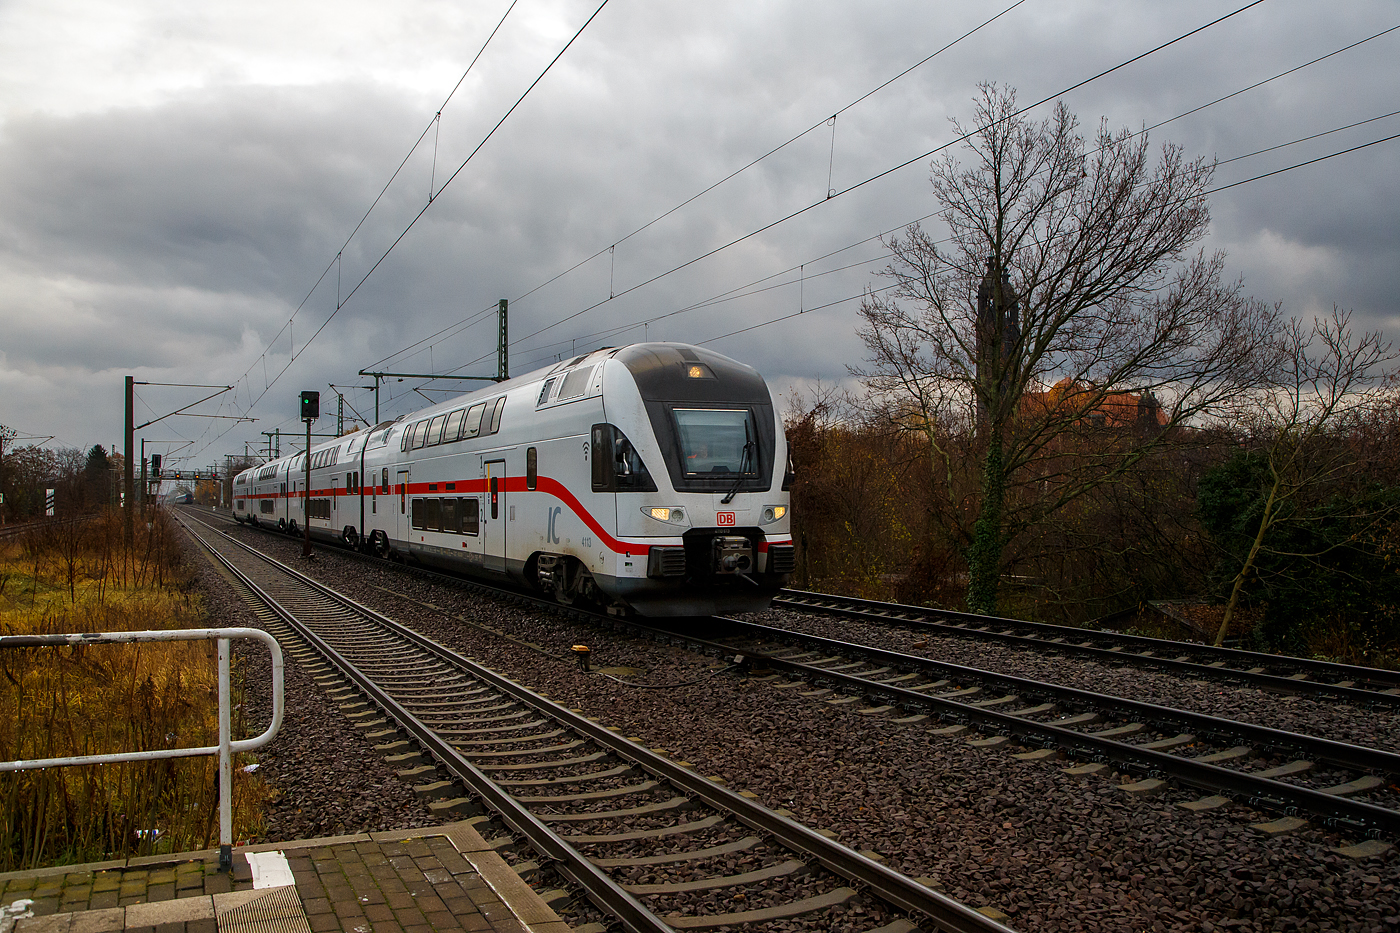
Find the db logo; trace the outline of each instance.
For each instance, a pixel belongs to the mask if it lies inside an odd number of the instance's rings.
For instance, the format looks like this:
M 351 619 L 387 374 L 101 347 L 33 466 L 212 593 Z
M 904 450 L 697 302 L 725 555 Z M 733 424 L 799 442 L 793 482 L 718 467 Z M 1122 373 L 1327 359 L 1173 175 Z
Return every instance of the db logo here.
M 731 511 L 729 512 L 717 512 L 716 523 L 719 526 L 735 526 L 736 522 L 736 513 Z

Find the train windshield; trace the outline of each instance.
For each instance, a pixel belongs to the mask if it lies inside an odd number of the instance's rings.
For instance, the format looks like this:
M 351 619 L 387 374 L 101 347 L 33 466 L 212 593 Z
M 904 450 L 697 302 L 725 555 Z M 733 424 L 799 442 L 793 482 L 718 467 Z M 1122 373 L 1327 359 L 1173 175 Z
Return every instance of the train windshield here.
M 687 476 L 748 473 L 757 472 L 757 462 L 753 442 L 756 436 L 747 410 L 686 409 L 677 408 L 673 411 L 677 426 L 685 472 Z

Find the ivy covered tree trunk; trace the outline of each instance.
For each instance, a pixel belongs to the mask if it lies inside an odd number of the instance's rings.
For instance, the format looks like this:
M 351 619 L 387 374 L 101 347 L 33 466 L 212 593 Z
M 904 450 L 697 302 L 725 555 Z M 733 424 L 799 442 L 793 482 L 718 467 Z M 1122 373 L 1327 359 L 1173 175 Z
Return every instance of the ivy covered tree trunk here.
M 990 615 L 996 612 L 1003 537 L 1002 522 L 1005 485 L 1004 452 L 1000 438 L 993 437 L 983 463 L 981 508 L 973 530 L 973 541 L 968 551 L 969 581 L 967 600 L 969 611 L 980 614 Z

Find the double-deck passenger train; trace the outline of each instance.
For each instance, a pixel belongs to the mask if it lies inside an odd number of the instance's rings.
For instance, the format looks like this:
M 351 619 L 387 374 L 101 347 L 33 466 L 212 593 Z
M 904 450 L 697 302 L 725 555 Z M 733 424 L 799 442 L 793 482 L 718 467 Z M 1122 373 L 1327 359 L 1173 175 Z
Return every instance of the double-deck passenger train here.
M 568 604 L 578 600 L 655 617 L 762 610 L 794 570 L 794 555 L 788 515 L 790 460 L 775 400 L 756 370 L 703 348 L 668 343 L 646 343 L 590 353 L 311 448 L 309 492 L 304 452 L 241 472 L 233 482 L 236 519 L 348 544 L 381 556 L 527 583 Z

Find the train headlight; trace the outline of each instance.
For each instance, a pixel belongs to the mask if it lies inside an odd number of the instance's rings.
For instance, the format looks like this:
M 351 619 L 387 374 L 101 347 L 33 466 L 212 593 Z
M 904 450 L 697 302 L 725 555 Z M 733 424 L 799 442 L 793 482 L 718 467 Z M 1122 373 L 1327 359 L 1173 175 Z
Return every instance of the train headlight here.
M 782 519 L 785 515 L 787 510 L 787 506 L 766 506 L 762 513 L 762 523 L 765 524 L 774 522 Z
M 684 509 L 679 507 L 644 507 L 640 510 L 650 518 L 671 524 L 684 525 L 687 521 Z

